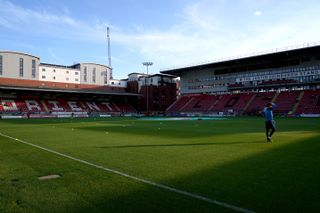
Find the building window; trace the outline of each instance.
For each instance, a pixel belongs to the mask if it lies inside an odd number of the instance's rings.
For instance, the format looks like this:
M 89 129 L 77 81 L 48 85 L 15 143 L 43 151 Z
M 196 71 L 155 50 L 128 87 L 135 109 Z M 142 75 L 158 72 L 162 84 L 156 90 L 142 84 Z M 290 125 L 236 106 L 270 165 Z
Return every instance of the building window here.
M 53 77 L 54 81 L 56 78 L 54 75 Z
M 54 68 L 53 70 L 54 74 L 56 71 Z
M 69 74 L 69 71 L 66 71 L 66 74 Z
M 77 78 L 74 80 L 77 82 L 80 80 Z
M 42 71 L 45 72 L 47 70 L 44 68 L 42 68 Z
M 93 71 L 92 80 L 94 84 L 96 81 L 96 68 L 93 68 Z
M 79 75 L 79 72 L 75 72 L 75 75 Z
M 46 79 L 46 75 L 45 77 L 43 74 L 42 79 Z
M 35 78 L 36 76 L 36 61 L 34 60 L 32 60 L 32 78 Z
M 23 70 L 23 61 L 24 63 L 23 58 L 20 58 L 19 61 L 19 76 L 22 77 L 23 77 L 23 73 L 24 75 Z
M 67 76 L 66 81 L 69 81 L 69 78 Z
M 83 78 L 84 82 L 87 82 L 87 67 L 85 65 L 84 70 L 84 77 Z
M 4 74 L 3 73 L 3 57 L 4 56 L 0 55 L 0 75 Z

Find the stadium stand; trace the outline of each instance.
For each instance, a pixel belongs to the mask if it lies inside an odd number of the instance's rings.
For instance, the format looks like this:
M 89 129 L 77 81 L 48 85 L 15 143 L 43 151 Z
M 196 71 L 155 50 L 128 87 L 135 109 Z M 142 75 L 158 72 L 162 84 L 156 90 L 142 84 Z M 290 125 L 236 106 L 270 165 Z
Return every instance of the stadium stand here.
M 275 92 L 266 92 L 264 93 L 259 93 L 255 94 L 255 97 L 250 106 L 248 106 L 247 111 L 246 109 L 245 114 L 252 115 L 259 114 L 262 110 L 267 104 L 268 102 L 272 102 L 276 94 Z
M 298 106 L 297 113 L 300 114 L 320 114 L 320 90 L 315 90 L 317 91 L 305 91 L 303 96 Z
M 297 102 L 298 101 L 298 97 L 301 92 L 299 91 L 292 91 L 290 92 L 283 92 L 279 93 L 279 94 L 274 102 L 278 105 L 277 106 L 274 111 L 275 113 L 282 114 L 292 113 L 293 107 Z
M 259 85 L 279 85 L 288 84 L 297 83 L 297 81 L 289 79 L 285 79 L 281 80 L 277 79 L 279 80 L 271 80 L 260 83 Z
M 192 115 L 192 113 L 211 115 L 212 114 L 221 114 L 254 115 L 259 114 L 269 101 L 278 104 L 273 113 L 284 115 L 298 115 L 303 114 L 312 117 L 320 117 L 319 105 L 320 77 L 320 42 L 312 43 L 278 49 L 250 55 L 231 57 L 210 62 L 165 69 L 161 73 L 180 77 L 180 94 L 183 96 L 175 102 L 167 111 L 168 114 L 176 112 L 181 114 Z
M 115 102 L 111 101 L 106 102 L 96 101 L 85 101 L 61 99 L 51 100 L 22 99 L 21 99 L 0 99 L 0 113 L 25 112 L 45 113 L 60 112 L 96 112 L 119 113 L 134 113 L 137 111 L 128 103 L 119 101 Z
M 183 110 L 181 110 L 184 106 L 185 105 L 186 105 L 189 100 L 189 96 L 183 96 L 181 97 L 176 101 L 168 107 L 167 112 L 173 113 L 177 112 L 181 112 Z
M 239 114 L 243 113 L 244 109 L 246 105 L 250 100 L 253 96 L 253 94 L 249 93 L 240 93 L 242 94 L 231 95 L 231 96 L 226 105 L 225 104 L 226 109 L 232 110 L 239 113 Z
M 178 113 L 202 113 L 206 114 L 222 112 L 226 114 L 230 113 L 252 115 L 256 115 L 261 112 L 268 102 L 274 102 L 277 106 L 273 113 L 277 114 L 286 115 L 295 113 L 300 114 L 320 114 L 320 90 L 315 90 L 313 91 L 308 90 L 304 91 L 294 91 L 272 92 L 250 93 L 227 94 L 213 95 L 204 95 L 200 94 L 192 95 L 184 95 L 174 102 L 167 111 L 167 114 Z M 296 106 L 297 110 L 293 110 Z
M 25 75 L 22 79 L 16 71 L 16 76 L 4 75 L 0 77 L 0 114 L 21 113 L 41 113 L 45 114 L 58 113 L 116 114 L 137 113 L 148 115 L 163 115 L 164 110 L 167 115 L 213 115 L 217 114 L 242 115 L 259 115 L 268 102 L 276 103 L 275 114 L 284 115 L 310 115 L 320 117 L 320 43 L 290 48 L 282 48 L 278 50 L 250 56 L 238 56 L 196 65 L 173 68 L 161 71 L 162 74 L 148 75 L 141 73 L 130 73 L 127 79 L 118 80 L 108 79 L 108 66 L 94 64 L 100 69 L 100 82 L 87 82 L 87 78 L 79 80 L 78 76 L 87 76 L 87 66 L 91 65 L 86 63 L 66 66 L 39 63 L 40 58 L 28 55 L 30 63 L 34 62 L 36 66 L 25 69 Z M 65 80 L 53 81 L 47 78 L 50 68 L 53 72 L 59 68 L 59 77 L 63 76 L 71 70 L 76 78 L 71 83 L 68 76 Z M 26 55 L 22 53 L 0 51 L 1 54 L 14 60 Z M 5 70 L 13 70 L 13 64 L 1 62 Z M 179 77 L 179 91 L 176 90 L 175 77 Z

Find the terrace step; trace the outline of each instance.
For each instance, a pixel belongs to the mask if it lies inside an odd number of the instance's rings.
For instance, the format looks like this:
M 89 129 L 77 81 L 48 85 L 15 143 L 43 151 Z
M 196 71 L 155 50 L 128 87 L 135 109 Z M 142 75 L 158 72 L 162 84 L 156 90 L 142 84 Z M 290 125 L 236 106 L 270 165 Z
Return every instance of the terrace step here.
M 181 107 L 180 110 L 181 111 L 185 108 L 186 108 L 188 104 L 192 102 L 194 99 L 194 97 L 193 97 Z
M 304 91 L 301 91 L 297 99 L 297 101 L 295 105 L 293 107 L 291 111 L 292 112 L 287 113 L 290 114 L 295 114 L 298 108 L 298 106 L 299 106 L 302 99 L 304 95 Z
M 178 99 L 171 104 L 166 110 L 166 112 L 168 112 L 172 109 L 174 105 L 180 101 L 180 98 Z
M 243 114 L 251 104 L 254 100 L 256 98 L 256 94 L 254 94 L 247 103 L 244 108 L 240 114 Z
M 46 102 L 42 100 L 41 103 L 42 105 L 45 110 L 45 112 L 49 112 L 49 110 L 45 103 Z
M 212 110 L 218 103 L 221 98 L 222 100 L 222 96 L 219 96 L 214 102 L 212 106 L 211 104 L 211 106 L 208 111 L 208 112 L 212 111 Z
M 272 99 L 271 102 L 274 103 L 276 102 L 276 100 L 280 93 L 276 92 L 278 93 L 275 93 L 275 95 Z

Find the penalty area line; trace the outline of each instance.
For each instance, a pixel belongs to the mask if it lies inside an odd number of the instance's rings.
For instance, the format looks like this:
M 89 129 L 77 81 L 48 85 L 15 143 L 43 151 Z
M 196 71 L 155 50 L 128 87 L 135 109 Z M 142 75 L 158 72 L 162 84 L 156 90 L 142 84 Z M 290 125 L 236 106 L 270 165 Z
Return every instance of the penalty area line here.
M 123 172 L 92 163 L 88 161 L 84 160 L 61 153 L 54 150 L 43 147 L 23 140 L 16 138 L 10 136 L 2 133 L 0 133 L 0 136 L 13 140 L 14 140 L 23 144 L 31 146 L 48 152 L 83 164 L 87 165 L 115 174 L 143 183 L 173 192 L 182 195 L 198 200 L 202 201 L 229 209 L 239 212 L 249 213 L 253 213 L 255 212 L 244 208 L 243 208 L 230 204 L 213 199 L 209 198 L 196 194 L 186 191 L 178 189 L 173 187 L 158 183 L 152 181 L 127 174 Z

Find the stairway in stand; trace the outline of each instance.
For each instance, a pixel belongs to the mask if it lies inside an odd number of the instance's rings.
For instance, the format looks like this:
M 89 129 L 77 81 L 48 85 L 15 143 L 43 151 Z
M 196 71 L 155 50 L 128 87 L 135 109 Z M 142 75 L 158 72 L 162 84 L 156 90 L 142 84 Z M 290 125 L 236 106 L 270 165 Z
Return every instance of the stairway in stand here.
M 295 114 L 298 108 L 298 106 L 299 106 L 304 94 L 304 91 L 301 91 L 297 99 L 297 101 L 295 105 L 294 105 L 292 109 L 288 114 Z
M 254 94 L 248 102 L 244 108 L 241 112 L 241 114 L 243 114 L 251 104 L 256 97 L 256 94 Z

